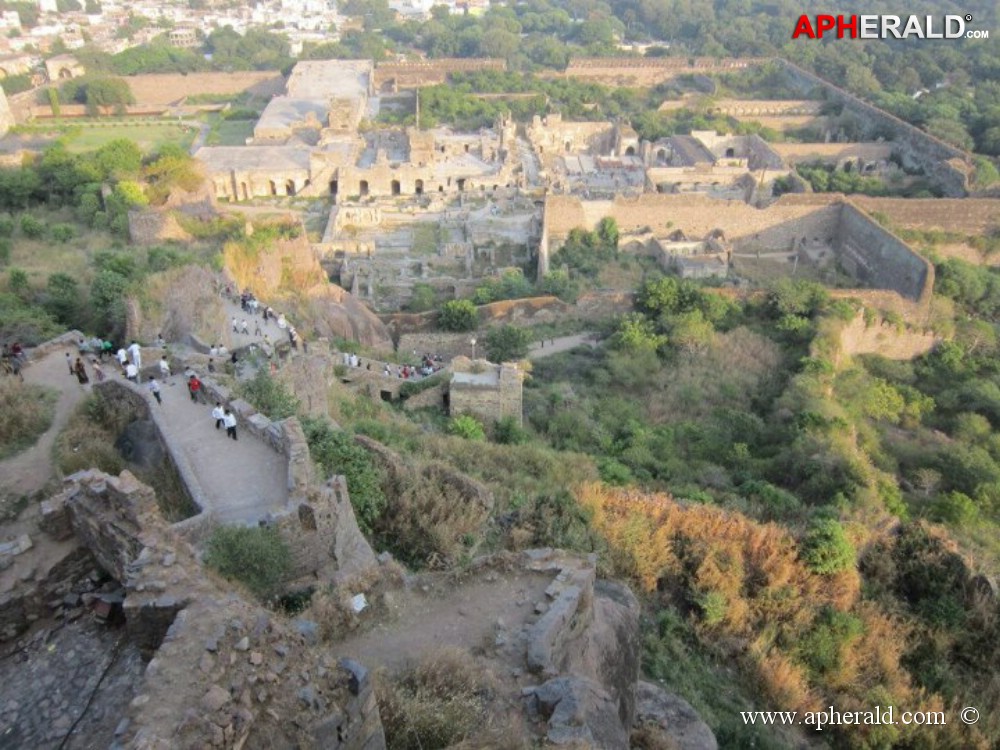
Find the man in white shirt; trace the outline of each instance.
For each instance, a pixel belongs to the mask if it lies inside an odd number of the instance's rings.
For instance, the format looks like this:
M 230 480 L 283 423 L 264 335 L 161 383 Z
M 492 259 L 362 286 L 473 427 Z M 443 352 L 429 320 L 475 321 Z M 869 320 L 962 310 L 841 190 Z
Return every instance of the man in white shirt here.
M 212 417 L 215 421 L 216 429 L 219 430 L 223 426 L 225 417 L 225 412 L 220 402 L 217 402 L 212 411 Z
M 139 345 L 136 341 L 133 341 L 128 348 L 129 359 L 135 364 L 138 369 L 142 369 L 141 356 L 141 349 Z
M 162 356 L 159 365 L 159 369 L 162 377 L 165 379 L 169 378 L 171 374 L 170 366 L 166 356 Z
M 126 366 L 125 371 L 126 379 L 134 383 L 138 383 L 138 369 L 134 363 L 130 362 Z
M 234 441 L 237 440 L 237 435 L 236 431 L 237 421 L 235 415 L 228 409 L 226 409 L 223 421 L 227 432 L 227 436 L 233 439 Z
M 156 400 L 158 404 L 162 405 L 161 394 L 161 390 L 159 385 L 155 377 L 148 382 L 147 386 Z
M 116 354 L 116 358 L 123 369 L 124 370 L 128 362 L 128 356 L 125 348 L 119 348 Z

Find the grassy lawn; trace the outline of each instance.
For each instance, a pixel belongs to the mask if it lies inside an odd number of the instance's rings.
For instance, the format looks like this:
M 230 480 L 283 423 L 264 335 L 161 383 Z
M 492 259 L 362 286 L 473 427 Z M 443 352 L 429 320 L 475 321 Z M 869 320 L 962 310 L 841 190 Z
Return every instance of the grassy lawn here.
M 254 120 L 221 120 L 214 124 L 207 138 L 207 145 L 230 146 L 240 146 L 245 145 L 246 139 L 253 135 Z
M 132 139 L 145 154 L 155 151 L 167 143 L 176 143 L 188 149 L 197 133 L 197 128 L 171 121 L 155 120 L 123 120 L 107 118 L 102 120 L 69 121 L 53 121 L 43 124 L 24 126 L 18 129 L 21 133 L 61 138 L 70 152 L 79 153 L 96 150 L 110 141 L 121 138 Z
M 189 148 L 197 132 L 194 128 L 170 122 L 142 122 L 87 126 L 81 128 L 79 134 L 70 134 L 66 137 L 68 150 L 72 152 L 83 152 L 95 150 L 115 139 L 126 138 L 135 142 L 144 153 L 156 151 L 163 145 L 169 143 L 177 143 L 186 149 Z

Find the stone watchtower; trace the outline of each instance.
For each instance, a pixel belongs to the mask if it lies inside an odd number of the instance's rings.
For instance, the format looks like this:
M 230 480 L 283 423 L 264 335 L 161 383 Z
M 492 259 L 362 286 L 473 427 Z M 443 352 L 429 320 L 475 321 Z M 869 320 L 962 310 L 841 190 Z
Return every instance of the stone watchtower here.
M 453 373 L 449 386 L 449 414 L 472 414 L 488 422 L 495 421 L 508 416 L 515 417 L 521 425 L 523 417 L 523 373 L 516 363 L 493 364 L 482 360 L 472 361 L 464 357 L 457 357 L 452 361 Z

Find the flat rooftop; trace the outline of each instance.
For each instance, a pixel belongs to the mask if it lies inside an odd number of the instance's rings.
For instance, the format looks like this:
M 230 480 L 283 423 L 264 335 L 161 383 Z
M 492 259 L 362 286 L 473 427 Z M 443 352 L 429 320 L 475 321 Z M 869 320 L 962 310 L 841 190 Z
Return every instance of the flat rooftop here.
M 276 172 L 299 169 L 308 171 L 310 162 L 310 150 L 299 146 L 205 146 L 193 155 L 204 164 L 209 172 L 226 172 L 231 170 L 244 171 L 261 171 Z

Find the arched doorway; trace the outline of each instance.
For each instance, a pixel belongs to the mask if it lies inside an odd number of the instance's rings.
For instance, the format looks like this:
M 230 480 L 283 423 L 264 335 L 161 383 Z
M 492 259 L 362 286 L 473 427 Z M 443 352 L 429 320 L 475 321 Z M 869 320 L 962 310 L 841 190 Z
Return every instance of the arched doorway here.
M 338 193 L 339 184 L 337 179 L 331 179 L 329 185 L 330 194 L 335 197 Z
M 424 184 L 422 179 L 417 179 L 415 182 L 415 194 L 419 195 L 423 194 L 424 188 Z
M 287 180 L 285 184 L 285 191 L 287 196 L 295 196 L 296 192 L 295 184 L 293 180 Z
M 277 186 L 275 180 L 269 180 L 269 191 L 271 196 L 277 196 Z
M 362 196 L 367 196 L 369 193 L 369 184 L 367 180 L 361 180 L 359 183 L 359 194 Z
M 725 157 L 728 158 L 734 158 L 735 156 L 735 152 L 734 148 L 730 147 L 725 149 Z
M 630 156 L 634 156 L 635 154 L 635 150 L 634 146 L 628 146 L 625 151 L 625 155 Z
M 401 191 L 401 185 L 399 180 L 392 180 L 390 184 L 391 195 L 396 196 L 400 195 Z

